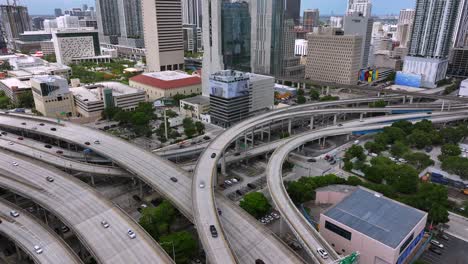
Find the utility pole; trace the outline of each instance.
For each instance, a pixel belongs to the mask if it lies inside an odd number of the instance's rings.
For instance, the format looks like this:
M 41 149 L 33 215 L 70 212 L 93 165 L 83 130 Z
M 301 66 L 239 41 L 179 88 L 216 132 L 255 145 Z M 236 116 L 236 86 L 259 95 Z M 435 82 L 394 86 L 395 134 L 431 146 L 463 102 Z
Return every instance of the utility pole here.
M 168 132 L 167 123 L 166 108 L 164 108 L 164 121 L 165 133 L 165 137 L 167 141 L 168 139 Z

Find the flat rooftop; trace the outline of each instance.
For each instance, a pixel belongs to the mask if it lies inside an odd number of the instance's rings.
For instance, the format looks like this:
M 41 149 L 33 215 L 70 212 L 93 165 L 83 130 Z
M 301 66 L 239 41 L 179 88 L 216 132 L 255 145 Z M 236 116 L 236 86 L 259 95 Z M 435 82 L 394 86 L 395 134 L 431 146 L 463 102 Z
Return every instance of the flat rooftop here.
M 16 87 L 19 89 L 30 89 L 31 87 L 31 83 L 28 81 L 22 81 L 16 78 L 5 78 L 7 79 L 0 80 L 1 83 L 7 87 L 11 89 L 12 87 Z
M 199 95 L 194 97 L 184 99 L 180 101 L 182 101 L 187 102 L 193 104 L 198 104 L 205 105 L 210 103 L 210 98 L 205 96 Z
M 103 101 L 99 97 L 99 88 L 108 88 L 112 89 L 113 96 L 118 96 L 143 92 L 139 90 L 118 82 L 101 82 L 93 85 L 89 85 L 78 87 L 70 88 L 70 90 L 74 96 L 79 98 L 84 101 L 95 102 Z
M 359 187 L 338 203 L 323 214 L 334 220 L 382 243 L 392 248 L 396 248 L 411 231 L 424 217 L 426 213 L 383 196 L 365 188 Z

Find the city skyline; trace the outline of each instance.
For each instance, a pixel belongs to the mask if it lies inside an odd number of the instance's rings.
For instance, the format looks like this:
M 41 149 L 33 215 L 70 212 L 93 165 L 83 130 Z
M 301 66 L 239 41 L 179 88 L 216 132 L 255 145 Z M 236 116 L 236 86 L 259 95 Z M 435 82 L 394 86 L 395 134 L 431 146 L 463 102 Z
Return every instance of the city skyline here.
M 35 0 L 24 0 L 20 3 L 29 7 L 29 13 L 33 15 L 52 15 L 54 11 L 54 8 L 60 8 L 65 9 L 75 7 L 79 7 L 84 4 L 91 6 L 95 6 L 95 0 L 67 0 L 65 4 L 63 0 L 44 0 L 39 3 Z M 301 11 L 301 16 L 304 9 L 319 8 L 321 15 L 329 15 L 333 14 L 338 15 L 344 15 L 347 5 L 345 0 L 331 0 L 327 1 L 319 0 L 302 0 Z M 415 0 L 395 0 L 390 3 L 384 0 L 372 0 L 373 6 L 372 14 L 377 15 L 398 14 L 401 9 L 408 8 L 415 8 Z

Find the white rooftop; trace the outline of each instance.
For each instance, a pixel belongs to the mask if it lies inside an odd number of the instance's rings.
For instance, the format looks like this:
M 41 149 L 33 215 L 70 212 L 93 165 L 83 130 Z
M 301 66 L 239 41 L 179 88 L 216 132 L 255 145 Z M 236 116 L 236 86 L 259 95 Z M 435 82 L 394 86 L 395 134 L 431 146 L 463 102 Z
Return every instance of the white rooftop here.
M 143 73 L 143 75 L 154 78 L 159 79 L 165 81 L 170 81 L 188 78 L 194 77 L 193 76 L 181 71 L 160 71 L 162 72 L 157 72 Z
M 31 87 L 31 85 L 29 81 L 22 81 L 16 78 L 5 78 L 7 79 L 0 80 L 0 82 L 9 88 L 16 87 L 19 89 L 30 89 Z
M 70 89 L 74 96 L 84 101 L 95 102 L 102 101 L 99 94 L 101 90 L 100 88 L 108 88 L 112 89 L 112 93 L 114 97 L 124 95 L 138 93 L 143 92 L 137 89 L 136 89 L 124 84 L 116 82 L 101 82 L 91 85 L 83 86 L 79 87 L 71 88 Z

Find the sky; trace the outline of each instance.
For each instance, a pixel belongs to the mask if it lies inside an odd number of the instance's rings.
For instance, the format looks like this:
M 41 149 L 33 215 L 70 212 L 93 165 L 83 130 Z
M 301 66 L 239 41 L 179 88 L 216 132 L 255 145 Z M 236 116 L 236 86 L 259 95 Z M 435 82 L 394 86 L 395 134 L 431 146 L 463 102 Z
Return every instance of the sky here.
M 65 9 L 73 7 L 81 7 L 83 3 L 91 6 L 95 6 L 95 0 L 20 0 L 21 4 L 28 6 L 30 14 L 45 14 L 43 15 L 53 14 L 55 8 L 60 8 Z M 332 13 L 337 14 L 343 14 L 346 8 L 347 0 L 302 0 L 302 9 L 311 8 L 318 8 L 321 14 L 328 15 Z M 373 8 L 372 13 L 376 15 L 394 14 L 398 14 L 400 9 L 407 8 L 414 8 L 415 4 L 415 0 L 373 0 Z

